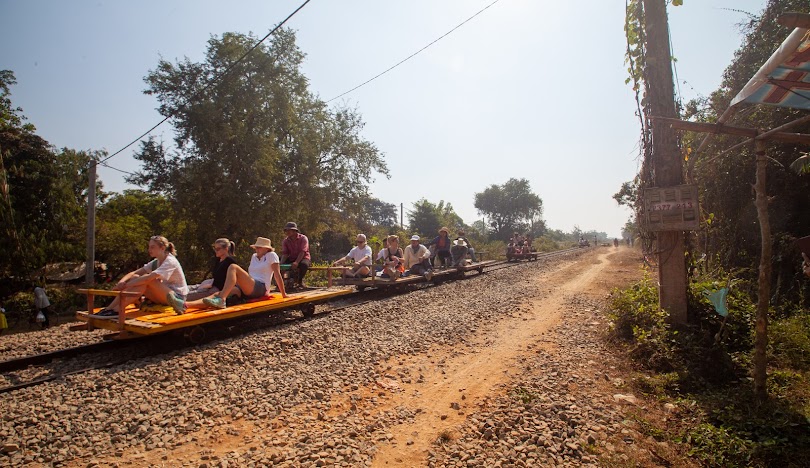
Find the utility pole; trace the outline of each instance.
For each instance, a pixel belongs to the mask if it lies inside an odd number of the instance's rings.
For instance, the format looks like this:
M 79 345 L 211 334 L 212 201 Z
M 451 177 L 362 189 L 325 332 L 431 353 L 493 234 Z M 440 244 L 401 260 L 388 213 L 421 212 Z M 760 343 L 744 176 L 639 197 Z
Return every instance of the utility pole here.
M 401 229 L 405 230 L 404 229 L 404 203 L 401 203 L 400 206 L 400 223 Z
M 96 174 L 97 162 L 92 160 L 89 167 L 89 178 L 87 216 L 86 251 L 86 268 L 85 283 L 89 286 L 94 285 L 95 247 L 95 218 L 96 196 Z
M 644 79 L 651 115 L 655 116 L 677 118 L 674 97 L 674 86 L 672 72 L 668 25 L 665 0 L 643 0 L 646 38 L 646 63 L 644 69 Z M 663 231 L 657 233 L 657 245 L 659 264 L 659 296 L 660 306 L 669 313 L 671 324 L 686 324 L 687 316 L 685 247 L 683 231 Z M 652 149 L 651 166 L 654 172 L 654 186 L 659 187 L 669 187 L 683 184 L 683 178 L 681 158 L 674 129 L 669 125 L 648 120 L 652 133 Z

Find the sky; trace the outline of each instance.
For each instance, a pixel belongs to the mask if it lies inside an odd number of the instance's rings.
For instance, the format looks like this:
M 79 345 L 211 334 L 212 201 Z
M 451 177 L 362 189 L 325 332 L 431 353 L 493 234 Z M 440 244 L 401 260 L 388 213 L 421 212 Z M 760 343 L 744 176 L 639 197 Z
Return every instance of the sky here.
M 625 65 L 624 0 L 499 0 L 478 16 L 389 73 L 329 104 L 356 108 L 366 125 L 361 135 L 381 149 L 392 177 L 377 174 L 370 184 L 372 195 L 386 202 L 409 209 L 418 199 L 449 202 L 468 225 L 482 218 L 474 206 L 474 194 L 513 178 L 526 178 L 542 200 L 547 226 L 569 232 L 576 226 L 618 237 L 631 212 L 617 205 L 612 195 L 638 172 L 639 123 Z M 175 0 L 126 2 L 103 0 L 0 0 L 0 68 L 14 71 L 18 84 L 12 87 L 12 101 L 37 128 L 37 133 L 56 147 L 115 152 L 160 121 L 155 98 L 143 94 L 145 77 L 161 58 L 174 62 L 185 57 L 201 62 L 209 38 L 231 32 L 265 34 L 301 4 L 302 0 L 249 1 Z M 296 31 L 298 47 L 307 55 L 303 67 L 311 91 L 324 100 L 332 99 L 385 70 L 457 26 L 494 0 L 414 0 L 397 2 L 365 0 L 312 0 L 285 25 Z M 767 0 L 686 0 L 682 7 L 669 7 L 670 29 L 680 92 L 685 101 L 715 91 L 742 40 L 739 24 L 763 9 Z M 102 167 L 98 173 L 106 191 L 127 190 L 124 174 Z M 133 173 L 140 166 L 131 156 L 136 145 L 108 161 L 116 168 Z M 168 142 L 173 136 L 173 129 L 166 123 L 152 133 Z

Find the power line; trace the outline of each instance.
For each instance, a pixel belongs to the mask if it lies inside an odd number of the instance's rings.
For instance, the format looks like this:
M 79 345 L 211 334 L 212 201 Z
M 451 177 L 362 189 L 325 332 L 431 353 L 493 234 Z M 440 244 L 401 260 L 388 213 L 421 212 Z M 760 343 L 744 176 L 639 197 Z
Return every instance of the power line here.
M 195 99 L 226 75 L 249 54 L 268 38 L 281 28 L 283 25 L 308 4 L 312 0 L 305 0 L 304 2 L 277 25 L 260 40 L 258 41 L 238 59 L 230 65 L 221 73 L 213 78 L 209 82 L 181 104 L 182 107 Z M 173 116 L 172 112 L 158 123 L 129 143 L 125 146 L 98 162 L 101 164 L 122 152 L 139 141 Z
M 456 30 L 500 1 L 501 0 L 496 0 L 491 3 L 474 14 L 444 34 L 404 59 L 380 73 L 364 82 L 341 94 L 326 101 L 328 103 L 335 100 L 360 88 L 389 72 L 409 60 Z
M 137 174 L 130 172 L 111 166 L 103 161 L 101 161 L 97 163 L 97 164 L 116 171 L 129 175 L 134 176 Z

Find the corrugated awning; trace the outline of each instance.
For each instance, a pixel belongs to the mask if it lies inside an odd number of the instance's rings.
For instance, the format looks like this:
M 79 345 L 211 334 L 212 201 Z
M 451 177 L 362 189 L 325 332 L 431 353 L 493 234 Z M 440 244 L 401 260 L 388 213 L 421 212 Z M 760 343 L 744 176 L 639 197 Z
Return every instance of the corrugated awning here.
M 732 107 L 742 103 L 762 104 L 800 109 L 810 110 L 810 30 L 803 28 L 796 28 L 731 102 Z

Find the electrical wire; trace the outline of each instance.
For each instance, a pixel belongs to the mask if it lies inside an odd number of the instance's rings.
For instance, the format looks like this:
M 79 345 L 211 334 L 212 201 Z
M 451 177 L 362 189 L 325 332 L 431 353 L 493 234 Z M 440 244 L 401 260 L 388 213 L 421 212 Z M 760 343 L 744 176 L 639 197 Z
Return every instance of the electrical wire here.
M 221 73 L 213 78 L 203 87 L 196 92 L 190 97 L 186 99 L 182 105 L 186 105 L 194 99 L 201 95 L 205 91 L 215 84 L 226 75 L 238 64 L 262 43 L 281 28 L 289 20 L 312 0 L 305 0 L 302 4 L 291 13 L 262 38 L 258 41 L 238 59 L 230 65 Z M 122 148 L 97 162 L 101 164 L 119 154 L 131 146 L 139 141 L 173 116 L 172 112 L 165 118 Z
M 368 84 L 391 71 L 406 62 L 456 30 L 500 1 L 501 0 L 495 0 L 441 36 L 434 40 L 415 52 L 399 62 L 373 77 L 343 93 L 324 102 L 328 103 L 331 102 L 356 90 Z
M 104 162 L 98 162 L 97 164 L 110 169 L 129 175 L 134 176 L 137 174 L 130 172 L 111 166 Z

